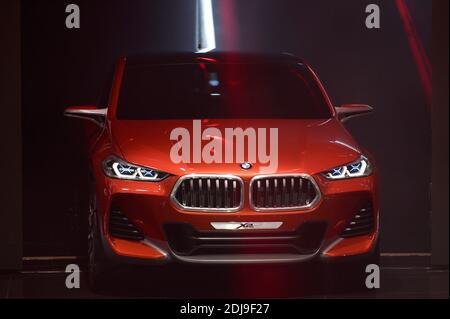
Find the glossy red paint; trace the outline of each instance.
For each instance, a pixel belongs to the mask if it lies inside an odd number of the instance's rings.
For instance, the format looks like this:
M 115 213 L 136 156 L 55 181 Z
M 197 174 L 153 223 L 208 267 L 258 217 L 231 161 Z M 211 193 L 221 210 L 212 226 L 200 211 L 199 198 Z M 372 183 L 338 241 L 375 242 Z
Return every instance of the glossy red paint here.
M 370 200 L 373 204 L 373 210 L 378 221 L 378 170 L 373 157 L 355 141 L 339 120 L 329 98 L 325 93 L 333 118 L 324 120 L 290 119 L 283 120 L 239 119 L 202 119 L 202 128 L 215 127 L 222 131 L 226 127 L 262 127 L 266 128 L 275 127 L 279 129 L 279 150 L 278 167 L 274 174 L 302 173 L 312 176 L 318 185 L 322 196 L 320 201 L 313 207 L 303 210 L 263 212 L 257 212 L 250 207 L 248 198 L 249 180 L 260 173 L 260 165 L 256 164 L 251 170 L 244 171 L 236 164 L 173 164 L 169 156 L 173 142 L 168 138 L 172 129 L 182 126 L 192 131 L 192 120 L 155 120 L 137 121 L 117 120 L 116 113 L 122 78 L 127 58 L 121 58 L 118 62 L 104 127 L 95 138 L 90 140 L 90 163 L 95 182 L 98 214 L 102 236 L 116 255 L 143 259 L 161 261 L 171 254 L 163 228 L 164 223 L 182 222 L 191 224 L 198 231 L 214 231 L 211 222 L 254 222 L 283 221 L 280 231 L 293 231 L 306 221 L 325 221 L 328 225 L 318 255 L 331 258 L 369 253 L 375 247 L 378 237 L 379 226 L 377 221 L 373 234 L 350 238 L 339 237 L 341 233 L 360 207 Z M 169 198 L 178 177 L 192 173 L 215 174 L 233 174 L 241 177 L 244 182 L 244 207 L 237 212 L 197 212 L 181 210 Z M 113 154 L 133 164 L 154 168 L 172 174 L 167 178 L 159 182 L 129 181 L 107 177 L 103 171 L 102 160 Z M 113 204 L 121 210 L 147 239 L 167 248 L 166 255 L 151 245 L 111 237 L 108 228 L 108 218 Z M 359 158 L 362 154 L 368 157 L 375 168 L 370 176 L 343 180 L 328 180 L 319 173 L 337 166 L 349 163 Z M 215 63 L 214 58 L 200 56 L 201 63 Z M 326 93 L 323 86 L 318 82 L 322 91 Z

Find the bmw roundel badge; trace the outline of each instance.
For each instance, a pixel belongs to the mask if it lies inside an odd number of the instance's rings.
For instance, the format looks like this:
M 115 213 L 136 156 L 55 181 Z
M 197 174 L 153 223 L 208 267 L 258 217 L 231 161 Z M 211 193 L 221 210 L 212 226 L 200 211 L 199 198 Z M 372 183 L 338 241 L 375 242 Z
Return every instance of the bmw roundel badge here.
M 244 162 L 240 164 L 240 167 L 245 170 L 247 170 L 251 168 L 252 168 L 252 164 L 248 162 Z

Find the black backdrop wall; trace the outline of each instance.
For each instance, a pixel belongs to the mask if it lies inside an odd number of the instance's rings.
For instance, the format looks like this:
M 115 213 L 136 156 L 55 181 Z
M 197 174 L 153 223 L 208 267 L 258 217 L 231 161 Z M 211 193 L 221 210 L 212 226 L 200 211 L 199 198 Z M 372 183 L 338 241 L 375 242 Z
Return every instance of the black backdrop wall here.
M 402 23 L 394 1 L 371 1 L 379 4 L 381 9 L 381 30 L 368 30 L 364 26 L 366 1 L 350 0 L 345 1 L 251 0 L 241 1 L 222 0 L 213 2 L 218 50 L 290 52 L 307 60 L 319 74 L 336 105 L 348 102 L 367 103 L 375 108 L 374 115 L 350 121 L 348 127 L 358 141 L 374 154 L 381 169 L 382 222 L 382 250 L 392 252 L 427 252 L 430 245 L 429 214 L 430 147 L 430 112 Z M 64 1 L 24 0 L 22 7 L 23 35 L 22 42 L 24 189 L 24 255 L 82 254 L 84 250 L 83 234 L 77 226 L 82 217 L 77 204 L 80 200 L 79 177 L 82 173 L 80 122 L 63 119 L 62 112 L 66 106 L 96 103 L 105 78 L 115 59 L 122 54 L 139 52 L 192 51 L 195 45 L 195 0 L 162 1 L 86 1 Z M 409 0 L 405 2 L 411 11 L 413 20 L 428 54 L 431 36 L 431 1 Z M 67 29 L 65 25 L 65 6 L 70 3 L 79 4 L 81 11 L 81 29 Z
M 0 161 L 0 167 L 8 167 L 9 173 L 4 175 L 0 187 L 0 198 L 2 205 L 0 212 L 0 271 L 4 269 L 10 270 L 15 269 L 20 269 L 22 264 L 22 174 L 21 169 L 22 165 L 21 128 L 21 97 L 20 58 L 21 54 L 20 39 L 20 3 L 16 1 L 0 2 L 0 42 L 2 46 L 0 61 L 0 104 L 4 113 L 0 119 L 0 130 L 2 154 Z

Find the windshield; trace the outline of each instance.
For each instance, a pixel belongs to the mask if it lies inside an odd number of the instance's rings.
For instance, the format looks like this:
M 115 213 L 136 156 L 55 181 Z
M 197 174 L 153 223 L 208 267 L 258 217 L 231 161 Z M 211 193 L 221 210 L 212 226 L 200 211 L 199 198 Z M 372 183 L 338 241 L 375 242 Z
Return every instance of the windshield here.
M 275 63 L 264 64 L 260 63 L 251 64 L 235 63 L 195 63 L 189 64 L 156 65 L 146 66 L 131 66 L 126 68 L 124 73 L 117 112 L 117 118 L 127 120 L 171 119 L 230 118 L 268 118 L 272 119 L 291 118 L 313 119 L 324 118 L 330 118 L 332 115 L 321 91 L 309 72 L 304 66 L 298 65 Z

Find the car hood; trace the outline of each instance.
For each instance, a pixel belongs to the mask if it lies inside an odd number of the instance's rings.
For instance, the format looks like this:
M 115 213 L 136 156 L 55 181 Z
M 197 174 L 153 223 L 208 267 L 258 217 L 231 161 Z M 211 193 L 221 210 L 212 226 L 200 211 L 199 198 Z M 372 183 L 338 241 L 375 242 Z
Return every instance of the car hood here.
M 241 169 L 239 163 L 192 163 L 193 120 L 116 120 L 111 123 L 112 139 L 121 152 L 121 156 L 127 161 L 136 164 L 150 167 L 176 175 L 181 175 L 193 173 L 200 174 L 236 174 L 242 176 L 248 176 L 266 173 L 297 173 L 316 174 L 333 167 L 351 162 L 357 159 L 361 153 L 361 149 L 338 120 L 333 118 L 325 120 L 288 119 L 274 120 L 250 119 L 212 119 L 200 121 L 202 130 L 213 127 L 219 129 L 221 136 L 225 136 L 225 128 L 254 128 L 257 133 L 259 128 L 266 128 L 267 141 L 269 141 L 269 128 L 278 128 L 278 165 L 274 168 L 269 168 L 267 164 L 258 163 L 258 155 L 252 168 L 248 170 Z M 170 156 L 171 149 L 176 142 L 170 139 L 171 131 L 176 128 L 186 128 L 190 133 L 190 141 L 191 163 L 173 163 Z M 225 147 L 222 147 L 222 159 L 225 159 Z M 202 146 L 206 145 L 209 141 L 203 141 Z M 249 149 L 246 143 L 245 152 Z M 223 137 L 220 144 L 224 145 Z M 276 161 L 273 156 L 272 162 Z M 257 135 L 257 139 L 261 137 Z

